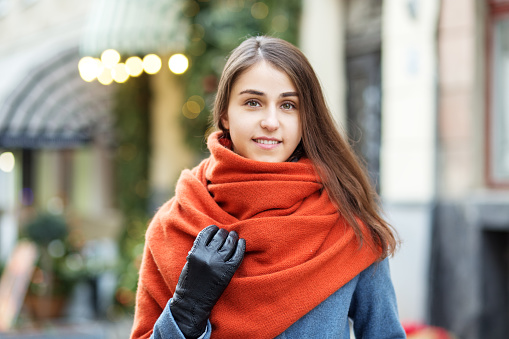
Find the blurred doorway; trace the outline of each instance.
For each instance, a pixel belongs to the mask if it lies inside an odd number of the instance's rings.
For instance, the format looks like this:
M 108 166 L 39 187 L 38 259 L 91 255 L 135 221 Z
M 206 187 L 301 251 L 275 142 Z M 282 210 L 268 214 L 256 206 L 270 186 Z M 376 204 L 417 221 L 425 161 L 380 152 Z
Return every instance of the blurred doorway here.
M 352 142 L 356 152 L 365 162 L 371 180 L 379 193 L 380 154 L 381 136 L 381 29 L 382 1 L 360 0 L 348 0 L 346 4 L 346 48 L 347 104 L 347 123 L 348 135 Z

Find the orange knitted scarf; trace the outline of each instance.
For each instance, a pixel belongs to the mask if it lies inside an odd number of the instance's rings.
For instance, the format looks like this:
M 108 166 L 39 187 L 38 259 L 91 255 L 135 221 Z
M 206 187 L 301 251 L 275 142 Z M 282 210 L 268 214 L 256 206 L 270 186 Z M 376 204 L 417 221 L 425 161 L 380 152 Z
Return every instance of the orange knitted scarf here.
M 367 243 L 370 238 L 366 229 L 364 245 L 360 246 L 355 234 L 338 213 L 319 180 L 310 161 L 304 158 L 296 162 L 272 163 L 259 162 L 239 156 L 220 143 L 220 132 L 215 132 L 208 138 L 208 146 L 212 155 L 192 170 L 184 170 L 177 184 L 175 197 L 162 206 L 153 219 L 146 233 L 146 245 L 140 272 L 135 319 L 132 338 L 149 337 L 155 322 L 172 296 L 187 255 L 198 232 L 212 223 L 229 231 L 234 230 L 247 241 L 244 260 L 211 313 L 212 338 L 271 338 L 275 337 L 374 262 L 380 256 Z

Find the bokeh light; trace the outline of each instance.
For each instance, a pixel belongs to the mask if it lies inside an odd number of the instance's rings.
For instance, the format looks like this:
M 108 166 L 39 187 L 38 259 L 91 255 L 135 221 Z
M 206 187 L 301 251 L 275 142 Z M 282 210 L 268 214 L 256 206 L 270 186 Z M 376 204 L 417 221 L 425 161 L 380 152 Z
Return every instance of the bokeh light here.
M 188 17 L 193 17 L 198 14 L 199 10 L 200 12 L 200 7 L 198 3 L 195 1 L 191 1 L 193 0 L 189 1 L 186 1 L 183 12 L 184 15 Z
M 186 56 L 182 54 L 175 54 L 170 57 L 168 64 L 169 64 L 169 68 L 172 72 L 176 74 L 180 74 L 184 73 L 187 69 L 189 65 L 189 62 Z
M 205 30 L 203 26 L 199 24 L 194 24 L 192 25 L 191 26 L 191 33 L 192 31 L 191 40 L 193 41 L 197 41 L 201 40 L 204 36 L 205 34 Z
M 118 63 L 112 68 L 111 73 L 113 80 L 118 83 L 124 83 L 129 78 L 129 74 L 125 64 L 123 63 Z
M 279 32 L 284 32 L 288 29 L 289 25 L 289 23 L 288 18 L 284 15 L 276 15 L 272 20 L 271 24 L 274 31 Z
M 111 68 L 115 65 L 120 61 L 120 55 L 116 50 L 112 49 L 109 49 L 102 52 L 101 56 L 101 60 L 105 68 Z
M 204 109 L 205 105 L 205 101 L 204 100 L 201 96 L 195 95 L 189 98 L 183 106 L 182 109 L 182 113 L 186 118 L 191 119 L 195 119 L 201 112 Z
M 90 82 L 97 78 L 98 74 L 102 72 L 103 65 L 99 59 L 87 56 L 82 58 L 81 58 L 78 64 L 78 68 L 81 78 L 85 81 Z
M 243 0 L 228 0 L 226 4 L 227 7 L 230 11 L 235 12 L 241 12 L 245 5 L 245 1 Z
M 138 56 L 134 56 L 128 58 L 125 63 L 127 70 L 128 74 L 133 77 L 136 77 L 140 75 L 143 71 L 143 61 Z
M 111 73 L 111 69 L 104 67 L 101 73 L 98 77 L 97 76 L 99 82 L 104 85 L 108 85 L 112 83 L 113 82 L 113 78 Z
M 269 8 L 268 7 L 265 3 L 261 2 L 256 2 L 258 3 L 254 3 L 251 8 L 251 12 L 252 16 L 256 19 L 262 19 L 266 18 L 269 12 Z
M 15 158 L 12 152 L 5 152 L 0 155 L 0 170 L 7 173 L 11 172 L 14 168 L 15 164 Z
M 205 102 L 203 98 L 201 96 L 197 95 L 192 95 L 188 100 L 188 101 L 192 101 L 197 103 L 199 107 L 199 112 L 201 112 L 205 107 Z
M 59 239 L 58 239 L 51 241 L 48 245 L 48 252 L 52 258 L 60 258 L 64 256 L 65 254 L 65 248 L 64 243 Z
M 143 59 L 143 68 L 147 74 L 156 74 L 161 69 L 162 63 L 160 57 L 154 54 L 147 54 Z

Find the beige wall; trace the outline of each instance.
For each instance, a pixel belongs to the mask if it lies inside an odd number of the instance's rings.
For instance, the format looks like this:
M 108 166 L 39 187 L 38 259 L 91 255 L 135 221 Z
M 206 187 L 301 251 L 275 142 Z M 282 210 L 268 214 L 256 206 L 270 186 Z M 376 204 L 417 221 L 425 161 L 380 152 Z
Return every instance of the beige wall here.
M 346 117 L 345 62 L 344 42 L 345 38 L 344 9 L 344 5 L 343 1 L 333 0 L 302 0 L 302 14 L 300 30 L 300 37 L 299 46 L 312 65 L 321 83 L 329 107 L 337 122 L 345 126 Z
M 443 0 L 441 6 L 441 13 L 438 32 L 439 72 L 439 142 L 440 146 L 439 161 L 439 194 L 446 198 L 457 198 L 478 189 L 483 186 L 484 148 L 484 119 L 485 115 L 484 96 L 485 79 L 483 70 L 486 50 L 484 36 L 484 9 L 485 5 L 481 2 L 472 0 Z
M 436 27 L 438 16 L 438 0 L 418 1 L 416 16 L 412 17 L 406 0 L 388 0 L 384 2 L 382 37 L 383 44 L 382 61 L 382 140 L 381 163 L 381 190 L 385 200 L 407 202 L 429 202 L 435 194 L 435 158 L 436 101 Z

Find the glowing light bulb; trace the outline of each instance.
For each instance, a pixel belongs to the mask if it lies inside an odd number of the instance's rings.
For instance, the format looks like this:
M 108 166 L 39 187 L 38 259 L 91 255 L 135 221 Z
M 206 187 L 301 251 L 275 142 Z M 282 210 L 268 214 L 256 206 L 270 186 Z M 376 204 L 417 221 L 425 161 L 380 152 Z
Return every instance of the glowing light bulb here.
M 125 64 L 123 63 L 117 63 L 111 70 L 111 74 L 114 81 L 118 83 L 124 83 L 129 78 L 129 74 Z
M 143 71 L 143 62 L 140 57 L 134 56 L 128 58 L 125 63 L 127 70 L 128 74 L 131 76 L 136 77 L 140 75 Z
M 186 56 L 182 54 L 175 54 L 170 57 L 168 64 L 171 71 L 176 74 L 181 74 L 185 72 L 188 68 L 189 64 L 189 62 Z
M 4 172 L 8 173 L 12 171 L 15 165 L 15 159 L 13 153 L 9 152 L 5 152 L 0 155 L 0 170 L 4 171 Z
M 116 50 L 112 49 L 109 49 L 102 52 L 101 56 L 101 60 L 105 68 L 111 68 L 115 65 L 120 61 L 120 55 Z
M 147 74 L 154 74 L 158 72 L 161 68 L 162 64 L 160 57 L 154 54 L 147 54 L 143 59 L 143 68 Z

